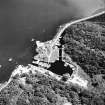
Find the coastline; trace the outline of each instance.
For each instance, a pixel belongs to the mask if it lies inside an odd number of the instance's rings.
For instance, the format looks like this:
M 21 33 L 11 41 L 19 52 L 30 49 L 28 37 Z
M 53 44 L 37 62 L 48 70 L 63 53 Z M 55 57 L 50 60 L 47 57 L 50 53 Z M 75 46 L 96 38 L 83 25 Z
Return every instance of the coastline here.
M 53 40 L 53 42 L 51 46 L 53 46 L 60 37 L 60 35 L 62 35 L 65 29 L 67 29 L 69 26 L 78 22 L 84 21 L 96 17 L 105 13 L 105 11 L 102 12 L 82 19 L 80 19 L 70 22 L 64 25 L 61 25 L 56 35 L 54 36 L 54 38 L 52 39 Z M 8 82 L 6 82 L 4 84 L 3 83 L 1 87 L 4 86 L 3 88 L 6 86 L 6 83 L 8 84 L 8 83 L 11 80 L 11 75 Z M 18 74 L 18 73 L 15 72 L 20 72 L 20 69 L 18 69 L 19 71 L 15 71 L 15 70 L 12 72 L 12 74 L 15 74 L 15 73 Z M 28 65 L 26 66 L 27 67 Z M 4 85 L 5 84 L 5 85 Z

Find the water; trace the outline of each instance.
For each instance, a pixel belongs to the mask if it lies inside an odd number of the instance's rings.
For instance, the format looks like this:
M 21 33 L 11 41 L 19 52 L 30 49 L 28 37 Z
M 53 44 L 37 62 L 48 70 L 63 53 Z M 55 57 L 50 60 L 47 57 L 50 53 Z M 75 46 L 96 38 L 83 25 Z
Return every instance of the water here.
M 26 65 L 24 64 L 26 64 L 31 62 L 33 53 L 35 51 L 33 51 L 31 46 L 32 44 L 30 40 L 33 38 L 37 39 L 35 40 L 45 41 L 51 39 L 52 39 L 56 32 L 56 29 L 59 25 L 78 18 L 82 18 L 84 14 L 71 2 L 67 2 L 68 0 L 64 2 L 64 0 L 0 0 L 0 63 L 2 66 L 2 68 L 0 70 L 0 81 L 4 81 L 8 79 L 11 72 L 16 64 L 17 63 Z M 11 56 L 13 59 L 13 61 L 12 62 L 8 62 L 8 60 Z

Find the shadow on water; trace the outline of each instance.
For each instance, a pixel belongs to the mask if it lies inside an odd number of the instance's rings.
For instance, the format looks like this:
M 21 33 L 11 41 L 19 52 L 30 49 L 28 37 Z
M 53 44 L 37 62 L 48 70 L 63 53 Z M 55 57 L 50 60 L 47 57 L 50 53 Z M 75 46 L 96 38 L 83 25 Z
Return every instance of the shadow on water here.
M 31 62 L 33 54 L 36 52 L 32 48 L 32 44 L 33 44 L 30 40 L 33 38 L 35 38 L 35 40 L 39 40 L 44 41 L 51 39 L 55 35 L 56 31 L 56 29 L 59 25 L 67 22 L 73 19 L 76 19 L 81 17 L 81 14 L 78 8 L 78 11 L 75 6 L 71 4 L 69 5 L 67 5 L 66 1 L 65 3 L 59 2 L 61 1 L 56 2 L 55 0 L 0 0 L 0 64 L 3 65 L 1 69 L 0 70 L 0 81 L 4 81 L 8 79 L 17 62 L 20 64 L 24 64 L 24 65 Z M 9 62 L 8 63 L 8 58 L 11 57 L 15 59 L 15 61 Z

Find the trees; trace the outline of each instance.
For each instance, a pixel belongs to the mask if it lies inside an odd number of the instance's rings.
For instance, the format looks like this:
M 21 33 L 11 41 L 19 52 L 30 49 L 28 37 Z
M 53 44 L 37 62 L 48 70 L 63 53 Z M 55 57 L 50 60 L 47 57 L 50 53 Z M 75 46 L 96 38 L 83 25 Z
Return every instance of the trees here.
M 64 45 L 64 49 L 65 53 L 66 53 L 70 56 L 73 61 L 77 63 L 77 65 L 78 65 L 91 77 L 92 75 L 104 73 L 105 65 L 105 36 L 101 35 L 103 28 L 104 27 L 102 27 L 98 24 L 97 24 L 90 22 L 79 22 L 81 23 L 77 23 L 73 25 L 66 30 L 65 31 L 64 39 L 63 39 L 65 44 Z

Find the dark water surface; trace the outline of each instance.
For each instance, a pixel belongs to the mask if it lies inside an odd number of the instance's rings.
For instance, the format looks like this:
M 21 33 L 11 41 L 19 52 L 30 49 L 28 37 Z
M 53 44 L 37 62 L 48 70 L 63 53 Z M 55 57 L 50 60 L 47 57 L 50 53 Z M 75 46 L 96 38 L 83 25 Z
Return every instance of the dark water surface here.
M 78 18 L 82 17 L 81 13 L 78 8 L 77 8 L 71 3 L 64 2 L 64 0 L 0 0 L 0 63 L 2 66 L 2 68 L 0 68 L 0 81 L 4 80 L 4 81 L 8 79 L 11 72 L 14 68 L 16 62 L 18 62 L 20 64 L 26 64 L 31 62 L 33 53 L 31 45 L 32 45 L 31 41 L 29 41 L 33 38 L 35 38 L 37 40 L 45 41 L 50 39 L 55 35 L 56 31 L 56 29 L 59 25 Z M 8 62 L 8 58 L 11 57 L 14 59 L 12 62 Z

